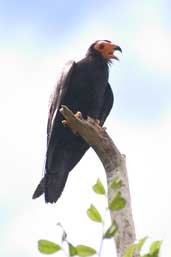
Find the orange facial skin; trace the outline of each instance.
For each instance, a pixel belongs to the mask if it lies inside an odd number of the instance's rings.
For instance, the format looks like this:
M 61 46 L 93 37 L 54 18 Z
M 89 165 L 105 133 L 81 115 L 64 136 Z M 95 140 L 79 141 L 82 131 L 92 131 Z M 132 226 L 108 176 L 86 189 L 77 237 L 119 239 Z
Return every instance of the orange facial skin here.
M 118 57 L 117 58 L 114 54 L 114 52 L 117 50 L 121 52 L 122 52 L 121 48 L 118 46 L 109 41 L 102 40 L 98 40 L 94 46 L 94 49 L 102 54 L 103 57 L 107 60 L 114 59 L 119 60 Z

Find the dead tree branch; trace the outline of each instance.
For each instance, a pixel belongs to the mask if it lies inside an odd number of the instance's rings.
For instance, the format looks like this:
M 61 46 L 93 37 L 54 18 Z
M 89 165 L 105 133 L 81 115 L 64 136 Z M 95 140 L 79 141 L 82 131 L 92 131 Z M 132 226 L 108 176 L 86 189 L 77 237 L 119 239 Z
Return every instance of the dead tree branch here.
M 106 174 L 107 178 L 108 192 L 108 198 L 109 202 L 117 192 L 120 192 L 122 196 L 126 201 L 126 206 L 122 209 L 118 211 L 111 211 L 111 219 L 116 221 L 118 228 L 118 230 L 114 237 L 117 253 L 117 257 L 123 257 L 125 249 L 136 240 L 134 224 L 132 214 L 130 194 L 128 179 L 127 173 L 125 156 L 121 154 L 112 140 L 109 136 L 104 129 L 94 124 L 92 119 L 88 118 L 87 120 L 81 119 L 76 118 L 72 112 L 65 106 L 62 107 L 60 111 L 73 131 L 76 131 L 79 135 L 83 137 L 86 142 L 94 149 L 101 161 L 104 167 Z M 111 182 L 116 179 L 118 179 L 123 182 L 121 188 L 117 189 L 111 189 Z

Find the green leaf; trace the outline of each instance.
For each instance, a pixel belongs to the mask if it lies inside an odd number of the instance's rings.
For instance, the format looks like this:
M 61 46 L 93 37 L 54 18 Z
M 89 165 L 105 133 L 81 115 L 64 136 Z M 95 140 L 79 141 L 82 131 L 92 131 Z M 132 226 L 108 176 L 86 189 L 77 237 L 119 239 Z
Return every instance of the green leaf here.
M 124 257 L 132 257 L 134 252 L 136 248 L 136 244 L 132 244 L 125 250 Z
M 77 255 L 77 249 L 70 243 L 68 243 L 69 251 L 69 256 L 73 256 Z
M 144 244 L 148 237 L 145 237 L 141 239 L 137 242 L 139 243 L 134 243 L 129 246 L 126 250 L 124 256 L 125 257 L 132 257 L 135 250 L 139 250 L 137 251 L 140 252 Z M 148 254 L 146 255 L 143 256 L 145 257 L 149 257 L 152 255 Z M 142 255 L 141 257 L 143 257 Z
M 82 257 L 91 256 L 95 254 L 96 254 L 96 250 L 88 246 L 83 245 L 79 245 L 76 247 L 77 255 Z
M 152 257 L 154 257 L 152 256 L 157 257 L 160 249 L 161 245 L 162 242 L 160 241 L 156 241 L 152 243 L 150 247 L 150 254 Z
M 112 182 L 110 186 L 112 189 L 118 189 L 122 187 L 122 180 L 119 178 L 117 178 L 113 181 Z
M 149 237 L 145 237 L 141 239 L 140 239 L 136 245 L 139 252 L 140 252 L 145 242 L 148 238 Z
M 117 226 L 115 221 L 112 222 L 112 223 L 105 233 L 103 237 L 103 238 L 107 239 L 112 238 L 115 234 L 117 230 Z
M 109 203 L 109 209 L 113 211 L 116 211 L 124 208 L 126 204 L 126 201 L 123 197 L 122 199 L 121 192 L 118 192 L 114 197 Z
M 53 242 L 46 240 L 39 240 L 38 243 L 38 248 L 41 253 L 48 254 L 52 254 L 60 250 L 61 248 L 59 245 Z
M 97 181 L 95 185 L 93 187 L 94 192 L 98 194 L 105 195 L 106 191 L 105 193 L 105 189 L 101 181 L 99 180 L 101 179 L 97 179 Z
M 93 204 L 92 203 L 90 207 L 87 211 L 87 214 L 90 219 L 96 222 L 102 222 L 102 220 L 101 216 L 99 212 Z
M 152 254 L 150 254 L 146 257 L 159 257 L 159 251 L 157 251 Z

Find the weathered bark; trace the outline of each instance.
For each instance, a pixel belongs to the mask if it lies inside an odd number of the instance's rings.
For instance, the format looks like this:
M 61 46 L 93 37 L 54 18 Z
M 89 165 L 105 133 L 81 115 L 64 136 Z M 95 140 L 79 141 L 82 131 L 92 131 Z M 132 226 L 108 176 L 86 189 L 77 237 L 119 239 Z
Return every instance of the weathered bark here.
M 108 198 L 109 202 L 118 191 L 120 191 L 122 196 L 126 201 L 126 206 L 122 209 L 118 211 L 111 211 L 111 219 L 116 221 L 118 228 L 118 230 L 114 237 L 117 253 L 117 257 L 123 257 L 124 253 L 128 246 L 136 240 L 134 224 L 132 214 L 130 194 L 129 187 L 125 158 L 125 156 L 121 154 L 112 140 L 108 135 L 104 129 L 94 124 L 94 122 L 90 117 L 86 120 L 76 118 L 70 110 L 64 105 L 60 110 L 69 125 L 73 131 L 77 131 L 84 139 L 95 151 L 100 159 L 104 167 L 106 174 L 107 178 L 108 192 Z M 122 186 L 117 189 L 111 189 L 111 182 L 116 179 L 122 180 Z M 136 254 L 133 256 L 139 256 Z

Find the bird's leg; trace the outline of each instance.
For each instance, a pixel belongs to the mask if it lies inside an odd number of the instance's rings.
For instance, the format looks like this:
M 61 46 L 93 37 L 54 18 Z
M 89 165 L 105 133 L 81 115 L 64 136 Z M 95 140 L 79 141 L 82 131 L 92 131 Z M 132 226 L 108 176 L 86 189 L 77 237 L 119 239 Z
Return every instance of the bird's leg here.
M 65 126 L 69 126 L 74 134 L 77 134 L 77 131 L 73 129 L 68 121 L 64 120 L 63 119 L 62 124 Z M 78 119 L 83 119 L 82 113 L 78 111 L 73 115 Z
M 100 124 L 100 120 L 99 119 L 95 119 L 94 122 L 94 123 L 96 126 L 100 126 L 101 128 Z
M 98 119 L 94 119 L 88 116 L 88 119 L 87 120 L 93 125 L 100 129 L 102 129 L 101 124 L 100 126 L 101 121 Z

